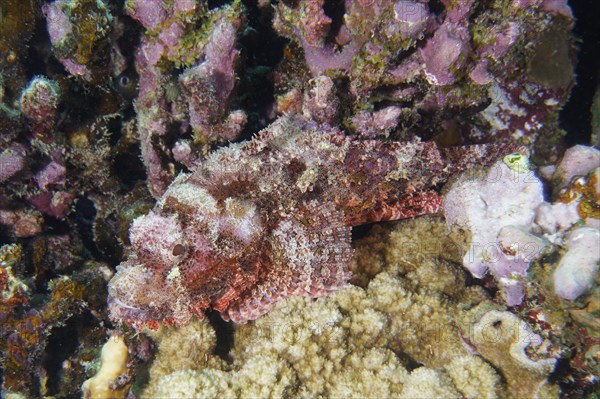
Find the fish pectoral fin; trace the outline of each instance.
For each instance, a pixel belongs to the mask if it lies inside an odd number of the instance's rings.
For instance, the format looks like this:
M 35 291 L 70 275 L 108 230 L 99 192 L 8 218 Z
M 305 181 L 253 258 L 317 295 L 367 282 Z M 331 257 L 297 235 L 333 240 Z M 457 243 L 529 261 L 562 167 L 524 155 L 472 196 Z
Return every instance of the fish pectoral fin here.
M 357 226 L 374 222 L 398 220 L 423 215 L 436 213 L 440 211 L 442 206 L 442 200 L 439 194 L 433 190 L 429 190 L 398 197 L 385 197 L 376 201 L 363 209 L 359 209 L 348 217 L 347 223 L 352 226 Z
M 232 304 L 222 314 L 223 318 L 240 323 L 257 318 L 269 311 L 277 301 L 293 295 L 316 297 L 323 296 L 346 286 L 351 275 L 347 267 L 352 255 L 350 227 L 345 226 L 345 215 L 330 203 L 324 205 L 310 202 L 297 209 L 281 221 L 269 238 L 269 250 L 264 252 L 263 264 L 265 272 L 260 274 L 256 285 Z

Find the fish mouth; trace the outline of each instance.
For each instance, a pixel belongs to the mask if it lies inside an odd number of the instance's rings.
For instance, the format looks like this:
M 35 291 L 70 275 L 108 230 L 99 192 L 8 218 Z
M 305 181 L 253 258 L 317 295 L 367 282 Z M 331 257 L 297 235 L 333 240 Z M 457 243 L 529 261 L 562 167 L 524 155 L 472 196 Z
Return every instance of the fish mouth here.
M 108 294 L 107 303 L 111 319 L 116 322 L 145 322 L 155 320 L 151 315 L 151 313 L 148 309 L 144 309 L 127 304 L 111 293 Z

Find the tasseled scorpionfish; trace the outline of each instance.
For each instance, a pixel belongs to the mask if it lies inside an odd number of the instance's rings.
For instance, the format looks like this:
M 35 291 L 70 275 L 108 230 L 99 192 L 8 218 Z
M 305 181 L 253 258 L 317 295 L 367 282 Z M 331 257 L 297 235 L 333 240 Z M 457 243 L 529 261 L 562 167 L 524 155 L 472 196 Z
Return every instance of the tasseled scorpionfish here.
M 351 227 L 363 224 L 411 217 L 439 212 L 442 199 L 433 189 L 454 174 L 470 167 L 489 165 L 507 152 L 504 146 L 484 145 L 441 149 L 433 142 L 385 142 L 353 139 L 336 129 L 297 119 L 283 118 L 260 133 L 251 141 L 230 145 L 214 152 L 191 173 L 179 175 L 149 214 L 136 218 L 130 229 L 131 254 L 119 267 L 109 286 L 109 306 L 112 319 L 139 327 L 146 325 L 156 328 L 158 321 L 185 325 L 194 314 L 202 318 L 206 310 L 217 310 L 224 319 L 240 323 L 255 319 L 267 312 L 280 300 L 292 295 L 323 296 L 347 286 L 350 275 L 347 266 L 351 258 Z

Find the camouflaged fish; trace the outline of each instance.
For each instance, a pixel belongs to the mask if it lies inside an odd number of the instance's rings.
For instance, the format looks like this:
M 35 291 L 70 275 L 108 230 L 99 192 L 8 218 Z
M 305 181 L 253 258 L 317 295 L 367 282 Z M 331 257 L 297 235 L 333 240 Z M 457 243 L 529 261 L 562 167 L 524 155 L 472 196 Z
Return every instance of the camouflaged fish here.
M 347 286 L 350 276 L 347 266 L 352 256 L 351 227 L 378 221 L 394 220 L 439 212 L 442 201 L 434 189 L 453 175 L 469 167 L 489 165 L 509 151 L 503 146 L 484 145 L 441 149 L 433 142 L 390 142 L 359 140 L 345 135 L 338 129 L 299 119 L 282 118 L 261 132 L 251 141 L 230 145 L 214 152 L 191 173 L 183 173 L 178 176 L 150 213 L 135 220 L 130 229 L 131 250 L 127 260 L 121 263 L 109 285 L 109 309 L 113 320 L 140 327 L 144 325 L 156 327 L 159 321 L 183 326 L 194 314 L 202 318 L 206 310 L 217 310 L 224 319 L 240 323 L 255 319 L 267 312 L 280 300 L 292 295 L 323 296 Z

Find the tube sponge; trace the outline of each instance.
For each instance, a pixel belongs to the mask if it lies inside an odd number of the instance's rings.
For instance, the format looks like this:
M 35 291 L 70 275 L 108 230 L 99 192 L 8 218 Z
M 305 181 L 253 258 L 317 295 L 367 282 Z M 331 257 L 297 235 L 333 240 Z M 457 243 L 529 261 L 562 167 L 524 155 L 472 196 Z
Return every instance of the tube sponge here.
M 101 352 L 101 367 L 97 374 L 93 377 L 85 381 L 82 387 L 83 399 L 124 399 L 129 391 L 130 385 L 126 366 L 128 358 L 128 349 L 122 336 L 113 336 L 104 345 Z

